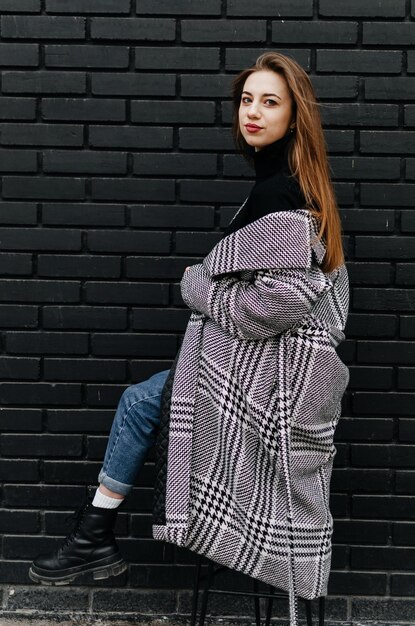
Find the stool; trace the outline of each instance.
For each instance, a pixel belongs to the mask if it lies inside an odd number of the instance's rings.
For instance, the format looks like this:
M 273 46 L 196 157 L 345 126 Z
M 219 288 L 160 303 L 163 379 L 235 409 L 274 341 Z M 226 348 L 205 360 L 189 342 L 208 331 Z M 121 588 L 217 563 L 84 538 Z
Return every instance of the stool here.
M 219 566 L 202 555 L 198 555 L 192 601 L 192 610 L 190 626 L 196 626 L 197 617 L 198 595 L 199 589 L 202 581 L 206 579 L 202 594 L 201 609 L 199 619 L 199 626 L 204 626 L 208 599 L 208 594 L 212 593 L 230 595 L 249 596 L 253 597 L 255 614 L 256 626 L 261 626 L 261 622 L 259 598 L 263 597 L 268 599 L 265 626 L 270 626 L 272 611 L 273 598 L 282 597 L 286 598 L 288 594 L 283 591 L 275 591 L 275 587 L 269 586 L 269 593 L 258 592 L 258 580 L 253 578 L 253 591 L 238 591 L 211 589 L 210 587 L 215 576 L 222 571 L 228 569 L 226 566 Z M 319 605 L 318 626 L 324 626 L 325 612 L 325 595 L 319 598 Z M 305 604 L 307 626 L 313 626 L 311 606 L 311 600 L 300 598 Z M 201 567 L 203 558 L 207 560 L 208 564 L 206 576 L 201 574 Z

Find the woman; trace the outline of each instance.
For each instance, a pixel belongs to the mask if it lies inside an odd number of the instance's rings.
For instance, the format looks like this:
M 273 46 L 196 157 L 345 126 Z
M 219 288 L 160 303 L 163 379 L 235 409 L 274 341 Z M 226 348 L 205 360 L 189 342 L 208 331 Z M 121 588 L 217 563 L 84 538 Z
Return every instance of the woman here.
M 348 283 L 341 241 L 341 224 L 329 174 L 322 127 L 312 85 L 306 73 L 293 59 L 271 51 L 260 56 L 254 66 L 240 73 L 233 82 L 234 122 L 233 131 L 236 144 L 255 169 L 255 184 L 221 239 L 202 262 L 186 269 L 181 282 L 182 298 L 192 311 L 181 348 L 171 368 L 127 389 L 121 398 L 112 427 L 95 498 L 83 505 L 74 530 L 55 552 L 36 558 L 30 570 L 31 579 L 48 584 L 66 584 L 87 570 L 99 578 L 120 573 L 126 566 L 120 555 L 112 531 L 118 506 L 129 492 L 160 427 L 161 405 L 169 423 L 167 475 L 161 487 L 161 504 L 154 511 L 153 537 L 187 546 L 233 568 L 290 591 L 291 621 L 296 625 L 295 593 L 309 598 L 327 593 L 332 519 L 328 507 L 328 488 L 335 449 L 331 440 L 340 415 L 340 402 L 350 374 L 333 349 L 343 340 L 348 308 Z M 315 409 L 310 409 L 311 379 L 317 380 Z

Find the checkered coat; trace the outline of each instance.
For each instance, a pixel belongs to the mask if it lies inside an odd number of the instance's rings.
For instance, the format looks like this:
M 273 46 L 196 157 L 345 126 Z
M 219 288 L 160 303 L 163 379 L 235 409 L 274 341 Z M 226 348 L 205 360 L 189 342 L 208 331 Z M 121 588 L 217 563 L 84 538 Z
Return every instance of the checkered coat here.
M 185 270 L 181 283 L 182 298 L 192 310 L 183 340 L 165 387 L 164 406 L 168 405 L 168 453 L 163 496 L 164 517 L 153 525 L 153 538 L 182 546 L 289 593 L 291 626 L 298 625 L 297 595 L 310 600 L 326 594 L 331 564 L 331 543 L 333 520 L 329 506 L 330 483 L 335 449 L 333 438 L 341 412 L 341 400 L 349 381 L 349 371 L 334 348 L 343 340 L 349 304 L 349 283 L 345 264 L 326 274 L 320 268 L 325 252 L 325 240 L 316 240 L 318 223 L 307 209 L 274 211 L 229 234 L 217 243 L 203 261 Z

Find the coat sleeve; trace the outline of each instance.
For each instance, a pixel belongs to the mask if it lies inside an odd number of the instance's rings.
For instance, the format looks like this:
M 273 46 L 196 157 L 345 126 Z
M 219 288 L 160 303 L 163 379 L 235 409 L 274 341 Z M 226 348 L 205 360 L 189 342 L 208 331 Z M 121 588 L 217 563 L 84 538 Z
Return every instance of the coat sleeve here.
M 317 300 L 326 292 L 333 287 L 333 283 L 319 267 L 264 269 L 255 271 L 253 281 L 249 282 L 232 275 L 211 276 L 204 265 L 200 263 L 192 266 L 184 273 L 181 283 L 181 291 L 184 302 L 192 309 L 203 313 L 214 320 L 225 330 L 234 336 L 245 339 L 264 339 L 276 335 L 297 324 L 306 313 L 310 312 Z

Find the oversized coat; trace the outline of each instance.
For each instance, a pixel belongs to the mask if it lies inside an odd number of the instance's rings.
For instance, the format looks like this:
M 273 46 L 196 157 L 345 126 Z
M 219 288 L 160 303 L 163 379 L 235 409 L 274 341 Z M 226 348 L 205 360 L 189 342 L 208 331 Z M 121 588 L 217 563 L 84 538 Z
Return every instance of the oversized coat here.
M 183 298 L 192 311 L 182 342 L 163 389 L 160 428 L 156 442 L 156 479 L 152 537 L 185 547 L 208 558 L 289 593 L 290 625 L 298 626 L 297 596 L 312 599 L 326 594 L 331 564 L 333 520 L 329 506 L 331 472 L 336 449 L 332 441 L 341 412 L 341 400 L 349 381 L 349 371 L 334 349 L 343 341 L 349 303 L 349 282 L 345 264 L 326 274 L 320 268 L 326 249 L 324 239 L 317 240 L 318 223 L 307 209 L 274 211 L 227 235 L 200 262 L 185 271 L 180 285 Z

